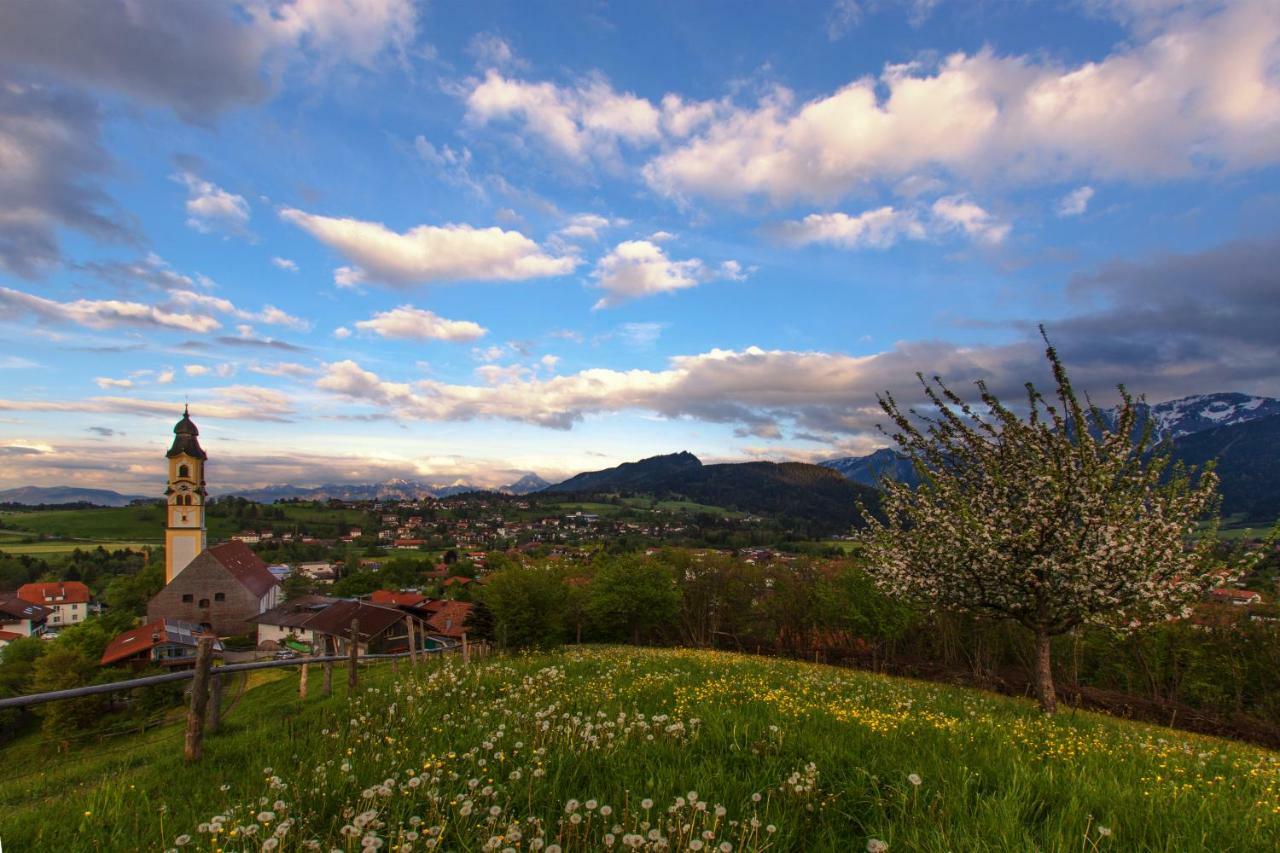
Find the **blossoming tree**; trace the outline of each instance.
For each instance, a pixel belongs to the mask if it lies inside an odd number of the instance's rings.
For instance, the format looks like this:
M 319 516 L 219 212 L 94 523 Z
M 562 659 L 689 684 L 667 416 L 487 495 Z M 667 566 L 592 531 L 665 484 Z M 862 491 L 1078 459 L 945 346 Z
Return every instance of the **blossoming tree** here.
M 1134 399 L 1120 386 L 1121 406 L 1110 416 L 1075 394 L 1059 356 L 1045 338 L 1056 387 L 1052 400 L 1028 383 L 1026 414 L 1021 415 L 1000 402 L 983 382 L 976 383 L 981 405 L 966 403 L 936 376 L 931 383 L 918 374 L 930 404 L 928 413 L 902 409 L 890 394 L 879 401 L 897 429 L 891 435 L 913 462 L 921 480 L 917 488 L 891 481 L 884 482 L 883 521 L 864 509 L 867 526 L 860 536 L 873 578 L 884 590 L 916 598 L 939 608 L 976 612 L 1022 624 L 1035 636 L 1036 691 L 1044 713 L 1057 709 L 1051 666 L 1051 639 L 1087 622 L 1132 628 L 1147 621 L 1187 614 L 1192 604 L 1224 579 L 1221 566 L 1211 559 L 1217 524 L 1217 478 L 1210 465 L 1198 473 L 1171 463 L 1169 443 L 1159 439 Z M 1194 538 L 1198 521 L 1207 518 L 1210 529 Z

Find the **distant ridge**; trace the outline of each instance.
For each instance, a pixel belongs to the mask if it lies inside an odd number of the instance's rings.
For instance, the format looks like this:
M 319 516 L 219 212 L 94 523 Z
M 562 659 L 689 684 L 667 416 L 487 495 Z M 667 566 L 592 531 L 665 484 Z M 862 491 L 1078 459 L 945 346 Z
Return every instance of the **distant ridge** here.
M 125 495 L 111 490 L 91 489 L 79 487 L 63 486 L 45 487 L 26 486 L 0 491 L 0 503 L 11 503 L 32 506 L 84 503 L 106 507 L 124 507 L 137 500 L 159 500 L 160 496 Z
M 858 501 L 873 507 L 878 505 L 879 495 L 875 490 L 848 481 L 836 471 L 805 463 L 746 462 L 705 465 L 691 453 L 682 452 L 645 459 L 599 471 L 583 473 L 545 489 L 543 493 L 585 495 L 606 493 L 643 494 L 662 499 L 680 499 L 752 513 L 765 513 L 808 522 L 814 529 L 829 532 L 845 530 L 859 522 Z
M 525 475 L 515 482 L 500 488 L 499 491 L 515 495 L 525 495 L 541 491 L 552 484 L 532 472 Z

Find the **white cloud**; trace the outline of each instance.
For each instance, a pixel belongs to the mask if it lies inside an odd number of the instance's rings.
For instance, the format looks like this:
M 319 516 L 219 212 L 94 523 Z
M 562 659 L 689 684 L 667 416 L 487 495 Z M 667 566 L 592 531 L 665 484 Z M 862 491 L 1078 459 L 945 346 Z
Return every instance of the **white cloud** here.
M 155 380 L 156 384 L 171 384 L 175 377 L 175 371 L 172 369 L 166 369 L 158 373 Z
M 504 120 L 516 120 L 532 135 L 557 152 L 575 160 L 616 155 L 618 142 L 639 145 L 655 142 L 661 137 L 661 112 L 648 101 L 632 94 L 616 92 L 602 76 L 593 75 L 573 87 L 561 87 L 549 82 L 533 83 L 504 77 L 500 72 L 490 69 L 482 81 L 476 81 L 466 97 L 467 117 L 470 122 L 481 125 Z
M 303 378 L 314 375 L 317 371 L 304 365 L 292 362 L 277 362 L 270 364 L 257 364 L 250 366 L 249 370 L 258 374 L 277 377 Z
M 1001 375 L 1012 351 L 1035 365 L 1036 346 L 964 350 L 944 344 L 905 344 L 892 350 L 861 358 L 834 353 L 768 350 L 752 347 L 740 351 L 714 349 L 698 355 L 673 357 L 663 370 L 617 370 L 594 368 L 571 374 L 538 377 L 525 370 L 510 370 L 491 365 L 477 371 L 482 384 L 466 385 L 423 379 L 410 383 L 390 382 L 348 360 L 327 365 L 317 387 L 345 398 L 383 408 L 403 419 L 454 421 L 495 418 L 566 429 L 589 414 L 645 410 L 667 418 L 688 417 L 710 422 L 739 424 L 752 435 L 770 435 L 781 421 L 792 421 L 809 429 L 837 433 L 871 431 L 882 416 L 874 395 L 885 388 L 910 382 L 915 370 L 924 369 L 954 378 L 957 385 L 973 377 Z
M 597 214 L 586 213 L 574 215 L 565 226 L 559 229 L 556 233 L 567 240 L 579 240 L 583 239 L 598 240 L 600 232 L 608 228 L 626 226 L 630 220 L 618 218 L 611 219 Z
M 711 270 L 701 259 L 671 260 L 660 246 L 647 240 L 623 241 L 598 261 L 592 274 L 597 285 L 607 293 L 594 305 L 597 309 L 615 306 L 630 299 L 691 288 L 716 278 L 741 278 L 741 271 L 735 261 L 717 271 Z
M 177 329 L 190 332 L 203 333 L 218 329 L 221 325 L 215 318 L 205 315 L 180 312 L 132 301 L 79 299 L 67 302 L 60 302 L 6 288 L 0 286 L 0 304 L 11 311 L 10 317 L 29 315 L 42 322 L 64 322 L 100 329 L 124 326 Z
M 311 328 L 310 322 L 292 315 L 272 305 L 265 305 L 262 311 L 254 313 L 240 308 L 227 299 L 187 290 L 173 290 L 168 295 L 168 302 L 185 306 L 198 306 L 204 309 L 230 315 L 241 320 L 284 326 L 299 331 L 305 331 Z M 243 337 L 251 336 L 252 328 L 242 325 L 237 327 Z
M 258 29 L 279 46 L 308 53 L 324 64 L 343 59 L 370 68 L 388 50 L 405 51 L 416 36 L 417 14 L 413 0 L 293 0 L 289 2 L 263 2 L 259 0 L 249 9 Z
M 185 206 L 188 217 L 187 225 L 203 233 L 223 232 L 240 236 L 251 236 L 248 227 L 250 212 L 248 203 L 242 196 L 230 192 L 190 172 L 183 171 L 173 177 L 187 187 L 188 197 Z
M 507 231 L 498 227 L 480 228 L 462 224 L 420 225 L 400 234 L 379 223 L 314 215 L 296 209 L 283 209 L 281 216 L 339 252 L 356 266 L 338 268 L 334 280 L 341 286 L 354 286 L 369 280 L 396 285 L 444 281 L 475 280 L 516 280 L 563 275 L 572 271 L 577 263 L 575 258 L 550 256 L 533 241 L 516 231 Z
M 133 388 L 134 382 L 130 379 L 118 379 L 106 377 L 97 377 L 94 382 L 101 388 L 106 389 L 120 388 L 122 389 Z
M 294 412 L 292 401 L 284 392 L 256 386 L 227 386 L 200 392 L 210 396 L 193 399 L 190 404 L 193 418 L 207 418 L 258 421 L 287 421 Z M 61 401 L 0 399 L 0 411 L 16 411 L 116 413 L 170 418 L 181 412 L 181 401 L 142 399 L 135 396 L 127 397 L 103 396 L 77 400 Z
M 1073 190 L 1060 199 L 1056 207 L 1057 214 L 1062 217 L 1070 217 L 1082 215 L 1086 211 L 1095 192 L 1093 188 L 1086 185 Z
M 350 329 L 346 327 L 337 327 L 333 333 L 334 337 L 340 339 L 345 339 L 350 337 L 352 333 Z
M 1009 224 L 1001 221 L 992 214 L 963 196 L 948 196 L 935 201 L 931 209 L 936 224 L 945 229 L 958 229 L 977 242 L 992 246 L 1003 243 L 1012 228 Z
M 990 246 L 1002 244 L 1012 227 L 962 195 L 939 198 L 929 207 L 919 206 L 904 208 L 885 206 L 853 215 L 840 212 L 810 214 L 801 220 L 784 222 L 768 230 L 787 244 L 798 246 L 820 243 L 846 249 L 887 249 L 903 239 L 924 240 L 959 230 L 972 240 Z
M 299 268 L 296 262 L 290 259 L 281 257 L 273 257 L 270 262 L 275 266 L 283 270 L 290 272 L 297 272 Z
M 1280 6 L 1270 0 L 1243 0 L 1207 16 L 1174 16 L 1143 44 L 1118 50 L 1102 60 L 1067 67 L 1031 56 L 999 56 L 989 50 L 949 55 L 934 68 L 918 63 L 886 66 L 878 79 L 857 79 L 835 92 L 798 105 L 789 91 L 777 89 L 752 109 L 739 109 L 719 118 L 696 137 L 658 156 L 645 167 L 645 178 L 654 189 L 675 197 L 692 195 L 737 200 L 761 194 L 781 203 L 802 199 L 830 202 L 868 183 L 897 180 L 921 172 L 944 170 L 973 181 L 1037 182 L 1079 175 L 1110 179 L 1147 179 L 1255 167 L 1280 159 L 1280 81 L 1274 73 L 1274 58 L 1280 47 Z
M 507 40 L 493 33 L 477 33 L 469 42 L 467 52 L 473 57 L 480 68 L 519 68 L 524 67 L 528 64 L 520 58 Z
M 486 335 L 488 330 L 474 322 L 445 319 L 427 310 L 417 308 L 411 305 L 402 305 L 393 310 L 377 313 L 372 319 L 356 322 L 357 329 L 372 332 L 386 338 L 418 340 L 471 341 Z
M 207 366 L 196 364 L 189 364 L 184 366 L 184 372 L 189 376 L 202 376 L 207 374 L 211 371 Z
M 890 247 L 903 238 L 922 240 L 927 236 L 926 228 L 914 210 L 904 210 L 885 206 L 852 216 L 842 212 L 809 214 L 801 220 L 783 223 L 774 229 L 779 238 L 792 245 L 806 245 L 814 243 L 824 243 L 847 249 L 872 248 L 882 249 Z

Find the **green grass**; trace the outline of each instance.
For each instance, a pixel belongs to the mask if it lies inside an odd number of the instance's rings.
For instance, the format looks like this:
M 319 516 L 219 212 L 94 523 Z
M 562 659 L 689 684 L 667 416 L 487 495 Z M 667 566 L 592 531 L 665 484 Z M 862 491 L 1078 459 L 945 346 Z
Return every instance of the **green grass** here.
M 101 547 L 111 552 L 126 550 L 140 551 L 144 548 L 159 548 L 163 546 L 163 540 L 155 540 L 147 542 L 125 542 L 101 540 L 97 541 L 51 541 L 31 543 L 16 543 L 0 541 L 0 551 L 12 555 L 22 555 L 45 556 L 68 554 L 77 549 L 84 550 L 91 550 Z
M 156 505 L 149 506 L 63 510 L 41 510 L 0 513 L 0 527 L 10 531 L 19 530 L 36 534 L 95 541 L 115 541 L 132 542 L 163 539 L 166 520 L 164 507 Z M 227 538 L 236 531 L 229 519 L 209 518 L 208 522 L 210 539 Z
M 357 696 L 298 701 L 292 675 L 245 693 L 196 769 L 182 767 L 177 727 L 56 757 L 22 744 L 0 755 L 13 781 L 0 781 L 0 837 L 15 849 L 106 850 L 163 849 L 188 834 L 193 849 L 260 850 L 261 838 L 285 826 L 280 849 L 296 850 L 312 839 L 323 849 L 356 850 L 360 835 L 373 833 L 390 849 L 438 831 L 441 849 L 479 851 L 493 836 L 504 835 L 495 848 L 534 849 L 533 837 L 573 850 L 604 849 L 605 833 L 657 833 L 678 850 L 689 849 L 690 834 L 710 833 L 708 851 L 727 840 L 734 850 L 862 851 L 871 837 L 888 841 L 890 851 L 1274 850 L 1280 847 L 1280 754 L 1083 713 L 1043 718 L 1028 701 L 802 663 L 706 652 L 605 648 L 490 660 L 464 668 L 455 660 L 427 663 L 416 677 L 381 664 L 368 673 Z M 358 822 L 365 826 L 350 842 L 341 833 Z M 200 833 L 218 815 L 221 834 Z

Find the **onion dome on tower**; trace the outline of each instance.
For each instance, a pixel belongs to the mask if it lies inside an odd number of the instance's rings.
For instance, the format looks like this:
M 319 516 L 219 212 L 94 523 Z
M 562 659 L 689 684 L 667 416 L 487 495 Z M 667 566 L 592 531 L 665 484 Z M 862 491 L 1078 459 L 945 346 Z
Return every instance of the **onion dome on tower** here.
M 197 459 L 206 460 L 207 456 L 199 444 L 198 439 L 199 432 L 195 424 L 190 420 L 188 407 L 184 406 L 184 413 L 182 419 L 174 426 L 175 439 L 165 457 L 172 458 L 184 454 Z

